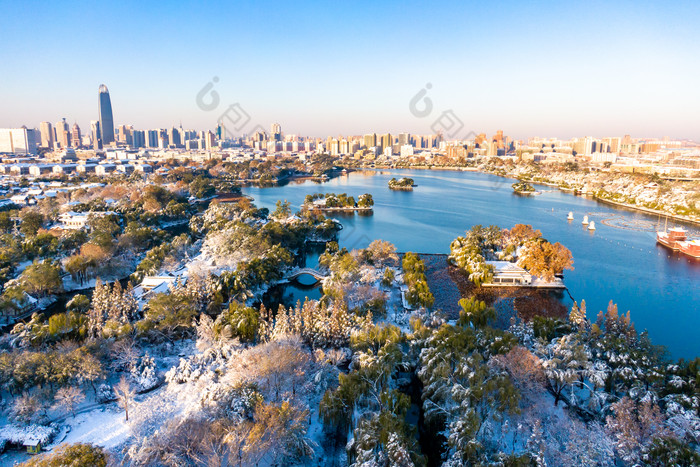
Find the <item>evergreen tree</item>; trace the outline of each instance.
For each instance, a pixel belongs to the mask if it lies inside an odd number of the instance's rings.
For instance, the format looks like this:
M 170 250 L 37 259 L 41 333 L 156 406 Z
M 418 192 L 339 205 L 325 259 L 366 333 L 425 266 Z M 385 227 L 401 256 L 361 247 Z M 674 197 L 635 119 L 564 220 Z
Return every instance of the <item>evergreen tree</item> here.
M 587 322 L 586 317 L 586 307 L 585 300 L 582 300 L 580 308 L 577 303 L 578 302 L 574 302 L 571 311 L 569 315 L 569 321 L 574 325 L 580 329 L 582 329 L 586 326 Z

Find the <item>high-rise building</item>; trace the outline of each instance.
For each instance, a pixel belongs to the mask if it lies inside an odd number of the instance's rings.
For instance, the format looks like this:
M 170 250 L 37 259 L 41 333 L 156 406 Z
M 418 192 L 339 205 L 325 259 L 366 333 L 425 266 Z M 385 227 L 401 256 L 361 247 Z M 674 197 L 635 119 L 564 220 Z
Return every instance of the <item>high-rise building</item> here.
M 176 147 L 178 147 L 182 146 L 182 141 L 180 129 L 173 127 L 168 130 L 168 134 L 170 142 L 170 144 Z
M 205 146 L 206 150 L 211 150 L 214 146 L 215 148 L 215 135 L 212 131 L 207 131 L 205 135 Z
M 90 129 L 91 129 L 93 149 L 97 150 L 102 148 L 101 136 L 100 123 L 99 121 L 94 120 L 90 122 Z
M 392 135 L 388 133 L 381 136 L 381 144 L 382 150 L 384 150 L 388 147 L 391 147 L 393 144 L 393 140 Z
M 365 147 L 368 148 L 375 147 L 377 144 L 377 136 L 374 132 L 373 134 L 368 134 L 364 135 L 363 142 Z
M 158 148 L 159 132 L 158 130 L 148 130 L 146 131 L 145 140 L 145 146 L 149 148 Z
M 159 129 L 158 143 L 158 147 L 162 149 L 168 148 L 169 144 L 169 139 L 167 131 L 163 129 Z
M 278 123 L 273 123 L 271 126 L 271 139 L 274 141 L 280 141 L 282 140 L 282 136 L 281 125 Z
M 71 130 L 71 138 L 72 146 L 76 148 L 78 148 L 81 146 L 82 142 L 81 132 L 79 126 L 75 122 Z
M 61 122 L 57 122 L 56 127 L 56 140 L 62 149 L 64 149 L 70 146 L 70 128 L 64 117 Z
M 125 144 L 131 146 L 133 142 L 132 137 L 133 127 L 128 125 L 120 125 L 117 130 L 117 141 Z
M 101 141 L 104 146 L 108 145 L 114 142 L 114 129 L 113 116 L 110 95 L 106 85 L 101 84 L 99 88 L 98 101 L 98 109 L 101 134 Z
M 410 144 L 411 137 L 409 133 L 400 133 L 398 136 L 398 143 L 399 147 Z
M 45 148 L 54 149 L 54 132 L 52 124 L 49 122 L 41 122 L 40 126 L 41 142 L 41 146 Z
M 0 152 L 3 152 L 19 154 L 36 154 L 36 134 L 34 129 L 28 129 L 24 126 L 16 129 L 0 129 Z
M 141 130 L 132 130 L 132 142 L 131 147 L 136 148 L 143 148 L 145 145 L 145 131 Z

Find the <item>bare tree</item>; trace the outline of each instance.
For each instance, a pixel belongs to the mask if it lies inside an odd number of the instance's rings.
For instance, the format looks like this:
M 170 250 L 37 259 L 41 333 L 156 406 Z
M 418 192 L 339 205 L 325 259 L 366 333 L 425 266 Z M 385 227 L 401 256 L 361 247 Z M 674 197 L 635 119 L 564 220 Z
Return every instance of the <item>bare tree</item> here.
M 115 394 L 117 398 L 117 401 L 120 407 L 124 408 L 125 412 L 125 420 L 128 421 L 129 417 L 129 408 L 133 401 L 134 396 L 135 392 L 129 383 L 125 376 L 122 376 L 118 384 L 114 388 Z
M 139 352 L 135 347 L 133 339 L 128 337 L 114 342 L 110 350 L 111 358 L 111 366 L 113 370 L 120 371 L 130 371 L 137 361 L 139 356 Z
M 68 386 L 59 389 L 56 394 L 55 399 L 54 408 L 62 409 L 61 408 L 68 410 L 75 417 L 75 409 L 85 398 L 83 391 L 76 387 L 72 386 Z
M 40 405 L 37 397 L 25 393 L 16 399 L 12 408 L 12 416 L 17 420 L 29 424 L 34 418 L 37 413 L 40 409 Z

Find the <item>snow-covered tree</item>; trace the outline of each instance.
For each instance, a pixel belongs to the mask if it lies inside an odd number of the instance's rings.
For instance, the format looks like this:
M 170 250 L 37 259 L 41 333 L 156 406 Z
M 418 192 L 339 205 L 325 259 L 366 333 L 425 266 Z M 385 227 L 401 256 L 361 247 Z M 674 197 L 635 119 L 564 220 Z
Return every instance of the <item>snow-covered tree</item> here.
M 132 368 L 130 372 L 130 379 L 134 383 L 136 392 L 141 392 L 149 390 L 156 386 L 159 381 L 156 368 L 155 360 L 146 353 Z
M 72 386 L 59 388 L 55 396 L 55 408 L 66 410 L 75 416 L 75 408 L 85 399 L 85 395 L 79 388 Z
M 585 327 L 587 322 L 586 317 L 586 307 L 585 300 L 582 300 L 580 307 L 575 301 L 570 312 L 569 317 L 569 321 L 578 328 L 580 329 Z
M 134 390 L 129 382 L 126 377 L 122 376 L 119 382 L 113 389 L 116 396 L 119 406 L 125 410 L 125 420 L 128 421 L 129 419 L 129 410 L 133 403 L 133 399 L 135 395 L 135 391 Z
M 658 406 L 648 400 L 640 403 L 634 401 L 628 397 L 624 397 L 618 402 L 612 405 L 613 416 L 607 417 L 607 428 L 615 440 L 617 452 L 624 461 L 634 466 L 641 460 L 643 455 L 655 438 L 666 436 L 670 433 L 664 424 L 664 417 Z
M 590 366 L 590 354 L 583 344 L 579 341 L 576 335 L 572 334 L 568 334 L 558 339 L 552 343 L 546 346 L 540 346 L 538 352 L 542 360 L 542 364 L 549 383 L 549 387 L 555 398 L 555 407 L 562 398 L 564 389 L 583 380 L 583 376 Z

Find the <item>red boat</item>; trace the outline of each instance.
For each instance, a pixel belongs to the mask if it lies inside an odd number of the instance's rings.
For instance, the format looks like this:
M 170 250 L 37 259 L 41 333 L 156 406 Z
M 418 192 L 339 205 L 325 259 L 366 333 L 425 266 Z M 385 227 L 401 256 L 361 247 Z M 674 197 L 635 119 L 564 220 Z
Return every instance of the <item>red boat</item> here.
M 675 251 L 680 250 L 680 243 L 685 241 L 687 238 L 685 229 L 679 228 L 672 228 L 667 231 L 661 232 L 657 232 L 657 242 Z
M 693 240 L 691 241 L 685 241 L 679 243 L 679 249 L 681 253 L 688 255 L 695 258 L 700 258 L 700 240 Z

